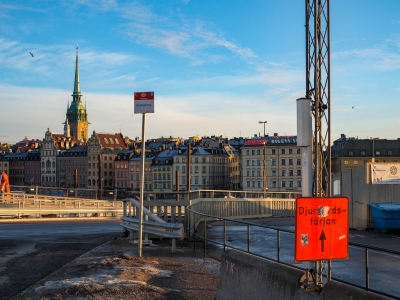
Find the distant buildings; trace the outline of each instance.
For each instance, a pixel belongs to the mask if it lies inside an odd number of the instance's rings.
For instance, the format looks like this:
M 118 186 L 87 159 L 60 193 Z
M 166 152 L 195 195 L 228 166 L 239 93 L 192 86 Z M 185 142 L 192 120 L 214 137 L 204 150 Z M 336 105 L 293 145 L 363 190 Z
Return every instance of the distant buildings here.
M 333 174 L 337 173 L 361 166 L 369 162 L 394 163 L 400 162 L 400 139 L 394 140 L 381 139 L 377 138 L 369 139 L 360 139 L 352 137 L 348 138 L 343 133 L 340 138 L 334 141 L 332 148 L 332 172 Z
M 274 136 L 265 136 L 266 146 L 266 159 L 265 163 L 266 171 L 266 186 L 270 192 L 274 192 L 301 191 L 302 182 L 301 179 L 301 151 L 297 144 L 297 136 L 280 136 L 274 133 Z M 245 140 L 241 152 L 241 171 L 242 181 L 241 183 L 243 190 L 254 190 L 262 191 L 264 178 L 263 174 L 264 158 L 263 152 L 264 142 L 264 138 L 260 137 L 251 139 Z
M 241 137 L 230 139 L 219 136 L 202 137 L 192 136 L 186 140 L 170 136 L 145 141 L 144 190 L 157 193 L 204 189 L 263 191 L 264 180 L 269 192 L 284 192 L 293 191 L 300 192 L 302 187 L 302 176 L 301 172 L 302 160 L 296 136 L 281 136 L 276 133 L 272 136 L 245 138 Z M 131 140 L 120 133 L 101 133 L 94 131 L 89 137 L 88 130 L 88 114 L 82 101 L 77 51 L 76 62 L 73 101 L 68 103 L 63 133 L 54 133 L 47 129 L 42 140 L 30 140 L 26 138 L 14 145 L 0 145 L 0 171 L 8 172 L 11 185 L 27 186 L 36 185 L 53 187 L 94 189 L 105 190 L 121 189 L 139 191 L 141 187 L 141 161 L 142 141 L 138 139 Z M 365 139 L 361 140 L 342 135 L 332 146 L 332 172 L 335 173 L 350 169 L 374 160 L 378 162 L 397 162 L 400 158 L 400 140 Z M 265 146 L 266 152 L 265 161 L 263 156 Z

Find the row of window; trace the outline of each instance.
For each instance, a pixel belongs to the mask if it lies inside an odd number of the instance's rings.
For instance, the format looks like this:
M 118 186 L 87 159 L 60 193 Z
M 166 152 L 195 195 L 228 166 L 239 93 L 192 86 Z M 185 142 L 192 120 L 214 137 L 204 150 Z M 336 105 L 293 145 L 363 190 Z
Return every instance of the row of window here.
M 251 176 L 254 177 L 260 177 L 262 172 L 261 173 L 261 169 L 253 170 L 251 170 L 247 169 L 246 172 L 247 177 Z M 272 169 L 271 172 L 272 176 L 277 176 L 277 171 L 276 169 Z M 281 172 L 281 176 L 287 176 L 286 169 L 282 169 Z M 288 176 L 294 176 L 294 170 L 290 169 L 288 173 Z M 301 169 L 297 169 L 296 176 L 301 176 Z
M 247 159 L 246 162 L 246 166 L 262 166 L 263 164 L 263 160 L 259 159 L 258 160 L 254 159 L 250 160 L 251 159 Z M 286 159 L 288 158 L 282 158 L 281 161 L 281 165 L 286 165 L 286 162 L 288 162 L 288 165 L 294 165 L 294 159 L 292 158 Z M 272 166 L 276 166 L 277 165 L 277 161 L 274 157 L 272 160 L 271 158 L 271 164 Z M 296 165 L 301 165 L 301 158 L 297 158 L 296 161 Z
M 245 185 L 249 188 L 262 188 L 262 181 L 252 181 L 248 180 Z M 277 181 L 272 181 L 272 188 L 276 188 L 277 186 Z M 282 180 L 284 181 L 279 182 L 281 183 L 281 187 L 285 188 L 286 186 L 286 181 Z M 294 181 L 289 181 L 289 186 L 287 187 L 294 187 Z M 297 184 L 296 186 L 300 188 L 301 186 L 301 180 L 297 180 Z
M 249 149 L 246 150 L 246 155 L 259 155 L 263 154 L 262 151 L 263 150 L 258 149 L 254 150 L 254 149 L 251 150 Z M 282 148 L 280 150 L 282 151 L 279 153 L 284 155 L 287 154 L 293 154 L 293 149 L 288 149 Z M 271 149 L 271 153 L 272 155 L 276 155 L 277 153 L 277 149 Z M 300 148 L 297 148 L 296 150 L 296 154 L 301 154 L 301 152 Z M 286 151 L 287 150 L 289 151 Z

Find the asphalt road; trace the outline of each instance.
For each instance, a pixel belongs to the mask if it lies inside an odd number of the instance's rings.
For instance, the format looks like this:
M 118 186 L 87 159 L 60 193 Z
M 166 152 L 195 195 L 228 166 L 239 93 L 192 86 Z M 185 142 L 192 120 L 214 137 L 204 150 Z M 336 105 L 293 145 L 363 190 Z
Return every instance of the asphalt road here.
M 9 299 L 16 295 L 41 279 L 47 276 L 67 263 L 102 244 L 121 235 L 123 229 L 119 224 L 119 218 L 107 219 L 94 219 L 86 220 L 80 219 L 64 221 L 63 220 L 55 221 L 51 220 L 41 221 L 24 221 L 16 220 L 0 222 L 0 299 Z

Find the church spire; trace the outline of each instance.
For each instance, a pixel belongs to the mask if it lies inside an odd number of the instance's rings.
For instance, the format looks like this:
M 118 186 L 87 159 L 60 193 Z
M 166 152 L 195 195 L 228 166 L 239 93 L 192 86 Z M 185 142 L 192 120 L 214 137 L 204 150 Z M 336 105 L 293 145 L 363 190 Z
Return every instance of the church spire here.
M 79 67 L 78 62 L 78 43 L 76 46 L 76 62 L 75 77 L 74 86 L 73 97 L 73 101 L 80 101 L 81 96 L 80 85 Z

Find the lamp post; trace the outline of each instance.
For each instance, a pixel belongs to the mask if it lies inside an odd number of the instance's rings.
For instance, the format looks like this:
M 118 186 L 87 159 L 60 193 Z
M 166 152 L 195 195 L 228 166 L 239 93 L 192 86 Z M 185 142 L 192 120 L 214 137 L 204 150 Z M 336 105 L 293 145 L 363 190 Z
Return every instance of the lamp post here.
M 264 131 L 264 135 L 263 152 L 263 193 L 265 199 L 266 197 L 266 186 L 267 188 L 266 179 L 266 142 L 265 127 L 267 123 L 267 121 L 259 121 L 260 124 L 263 124 Z

